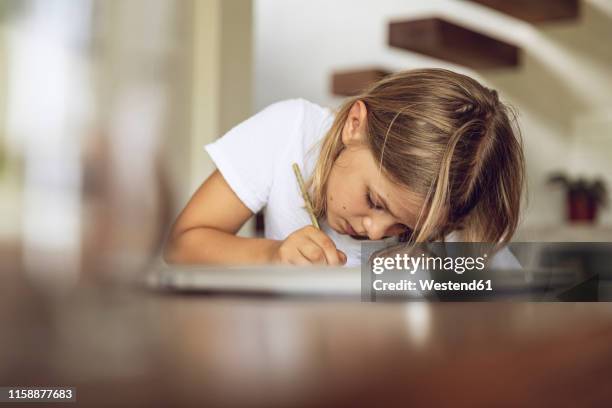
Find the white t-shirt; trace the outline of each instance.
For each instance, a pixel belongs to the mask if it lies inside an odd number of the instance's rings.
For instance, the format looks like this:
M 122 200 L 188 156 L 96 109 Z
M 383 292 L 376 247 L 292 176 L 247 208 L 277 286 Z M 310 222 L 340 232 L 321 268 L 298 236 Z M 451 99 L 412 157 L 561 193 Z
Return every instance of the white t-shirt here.
M 282 240 L 295 231 L 310 224 L 310 219 L 305 207 L 292 167 L 292 163 L 298 163 L 305 181 L 312 175 L 320 151 L 322 139 L 330 128 L 334 119 L 334 112 L 303 99 L 292 99 L 273 104 L 233 128 L 222 137 L 204 147 L 229 185 L 244 204 L 254 213 L 264 210 L 265 228 L 265 237 L 269 239 Z M 326 224 L 325 220 L 320 220 L 321 228 L 347 256 L 346 266 L 359 266 L 361 262 L 361 241 L 353 239 L 347 235 L 338 234 Z M 505 250 L 511 259 L 499 266 L 513 267 L 519 264 L 510 252 Z M 494 257 L 509 258 L 502 251 Z M 397 238 L 387 238 L 391 243 Z

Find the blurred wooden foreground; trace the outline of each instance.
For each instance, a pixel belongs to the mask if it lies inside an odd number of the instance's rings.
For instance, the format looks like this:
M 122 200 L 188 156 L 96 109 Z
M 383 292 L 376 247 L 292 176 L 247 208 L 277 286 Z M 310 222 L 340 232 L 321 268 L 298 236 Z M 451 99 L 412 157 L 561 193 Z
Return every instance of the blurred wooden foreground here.
M 397 303 L 377 304 L 335 300 L 214 296 L 184 296 L 154 293 L 104 282 L 84 284 L 69 294 L 50 296 L 29 287 L 18 269 L 3 264 L 0 303 L 0 385 L 76 386 L 78 406 L 234 406 L 257 407 L 319 406 L 349 407 L 362 406 L 582 406 L 609 406 L 612 396 L 612 305 L 604 303 L 439 303 Z

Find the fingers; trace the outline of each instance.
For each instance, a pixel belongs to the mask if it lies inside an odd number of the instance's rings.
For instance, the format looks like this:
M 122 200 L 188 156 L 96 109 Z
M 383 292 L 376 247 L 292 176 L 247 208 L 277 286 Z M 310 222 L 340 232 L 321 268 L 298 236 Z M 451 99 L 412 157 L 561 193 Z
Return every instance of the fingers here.
M 312 226 L 308 226 L 296 231 L 287 238 L 280 247 L 278 251 L 278 258 L 281 263 L 287 263 L 297 265 L 308 265 L 312 264 L 319 265 L 344 265 L 347 260 L 347 256 L 343 252 L 338 250 L 334 242 L 322 231 Z
M 305 266 L 312 265 L 312 262 L 306 257 L 301 253 L 298 250 L 296 254 L 290 258 L 289 263 L 293 265 L 300 266 Z
M 315 244 L 314 242 L 310 241 L 310 242 L 298 248 L 298 250 L 302 256 L 308 260 L 312 264 L 319 265 L 323 265 L 327 264 L 326 258 L 324 253 L 322 249 Z
M 315 242 L 316 244 L 324 254 L 325 260 L 328 265 L 343 265 L 347 262 L 347 257 L 345 253 L 337 249 L 335 243 L 330 237 L 320 230 L 316 228 L 312 227 L 308 227 L 308 236 L 311 240 Z M 318 253 L 317 256 L 321 256 Z

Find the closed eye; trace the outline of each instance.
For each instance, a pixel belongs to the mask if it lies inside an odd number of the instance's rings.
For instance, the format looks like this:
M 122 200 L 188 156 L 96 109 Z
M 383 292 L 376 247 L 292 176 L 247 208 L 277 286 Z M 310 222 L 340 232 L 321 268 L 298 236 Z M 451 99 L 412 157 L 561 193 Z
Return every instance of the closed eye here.
M 369 207 L 376 210 L 381 211 L 385 210 L 385 207 L 381 206 L 381 205 L 376 203 L 372 197 L 370 190 L 366 191 L 366 200 L 368 204 Z

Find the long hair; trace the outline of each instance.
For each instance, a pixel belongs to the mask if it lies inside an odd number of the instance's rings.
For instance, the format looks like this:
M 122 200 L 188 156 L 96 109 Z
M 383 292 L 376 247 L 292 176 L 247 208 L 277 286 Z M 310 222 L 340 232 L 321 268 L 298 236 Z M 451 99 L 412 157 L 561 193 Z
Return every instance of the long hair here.
M 524 160 L 521 136 L 514 112 L 500 101 L 496 91 L 486 88 L 470 77 L 443 69 L 417 69 L 398 73 L 384 78 L 357 95 L 346 100 L 338 109 L 333 124 L 323 139 L 320 154 L 313 173 L 307 184 L 312 194 L 313 208 L 317 217 L 325 217 L 327 182 L 335 161 L 344 147 L 340 137 L 351 108 L 356 101 L 363 101 L 367 109 L 366 143 L 384 175 L 394 182 L 420 197 L 423 203 L 413 232 L 409 240 L 414 243 L 442 240 L 451 231 L 460 231 L 462 240 L 468 242 L 486 242 L 503 244 L 510 240 L 518 224 L 524 183 Z

